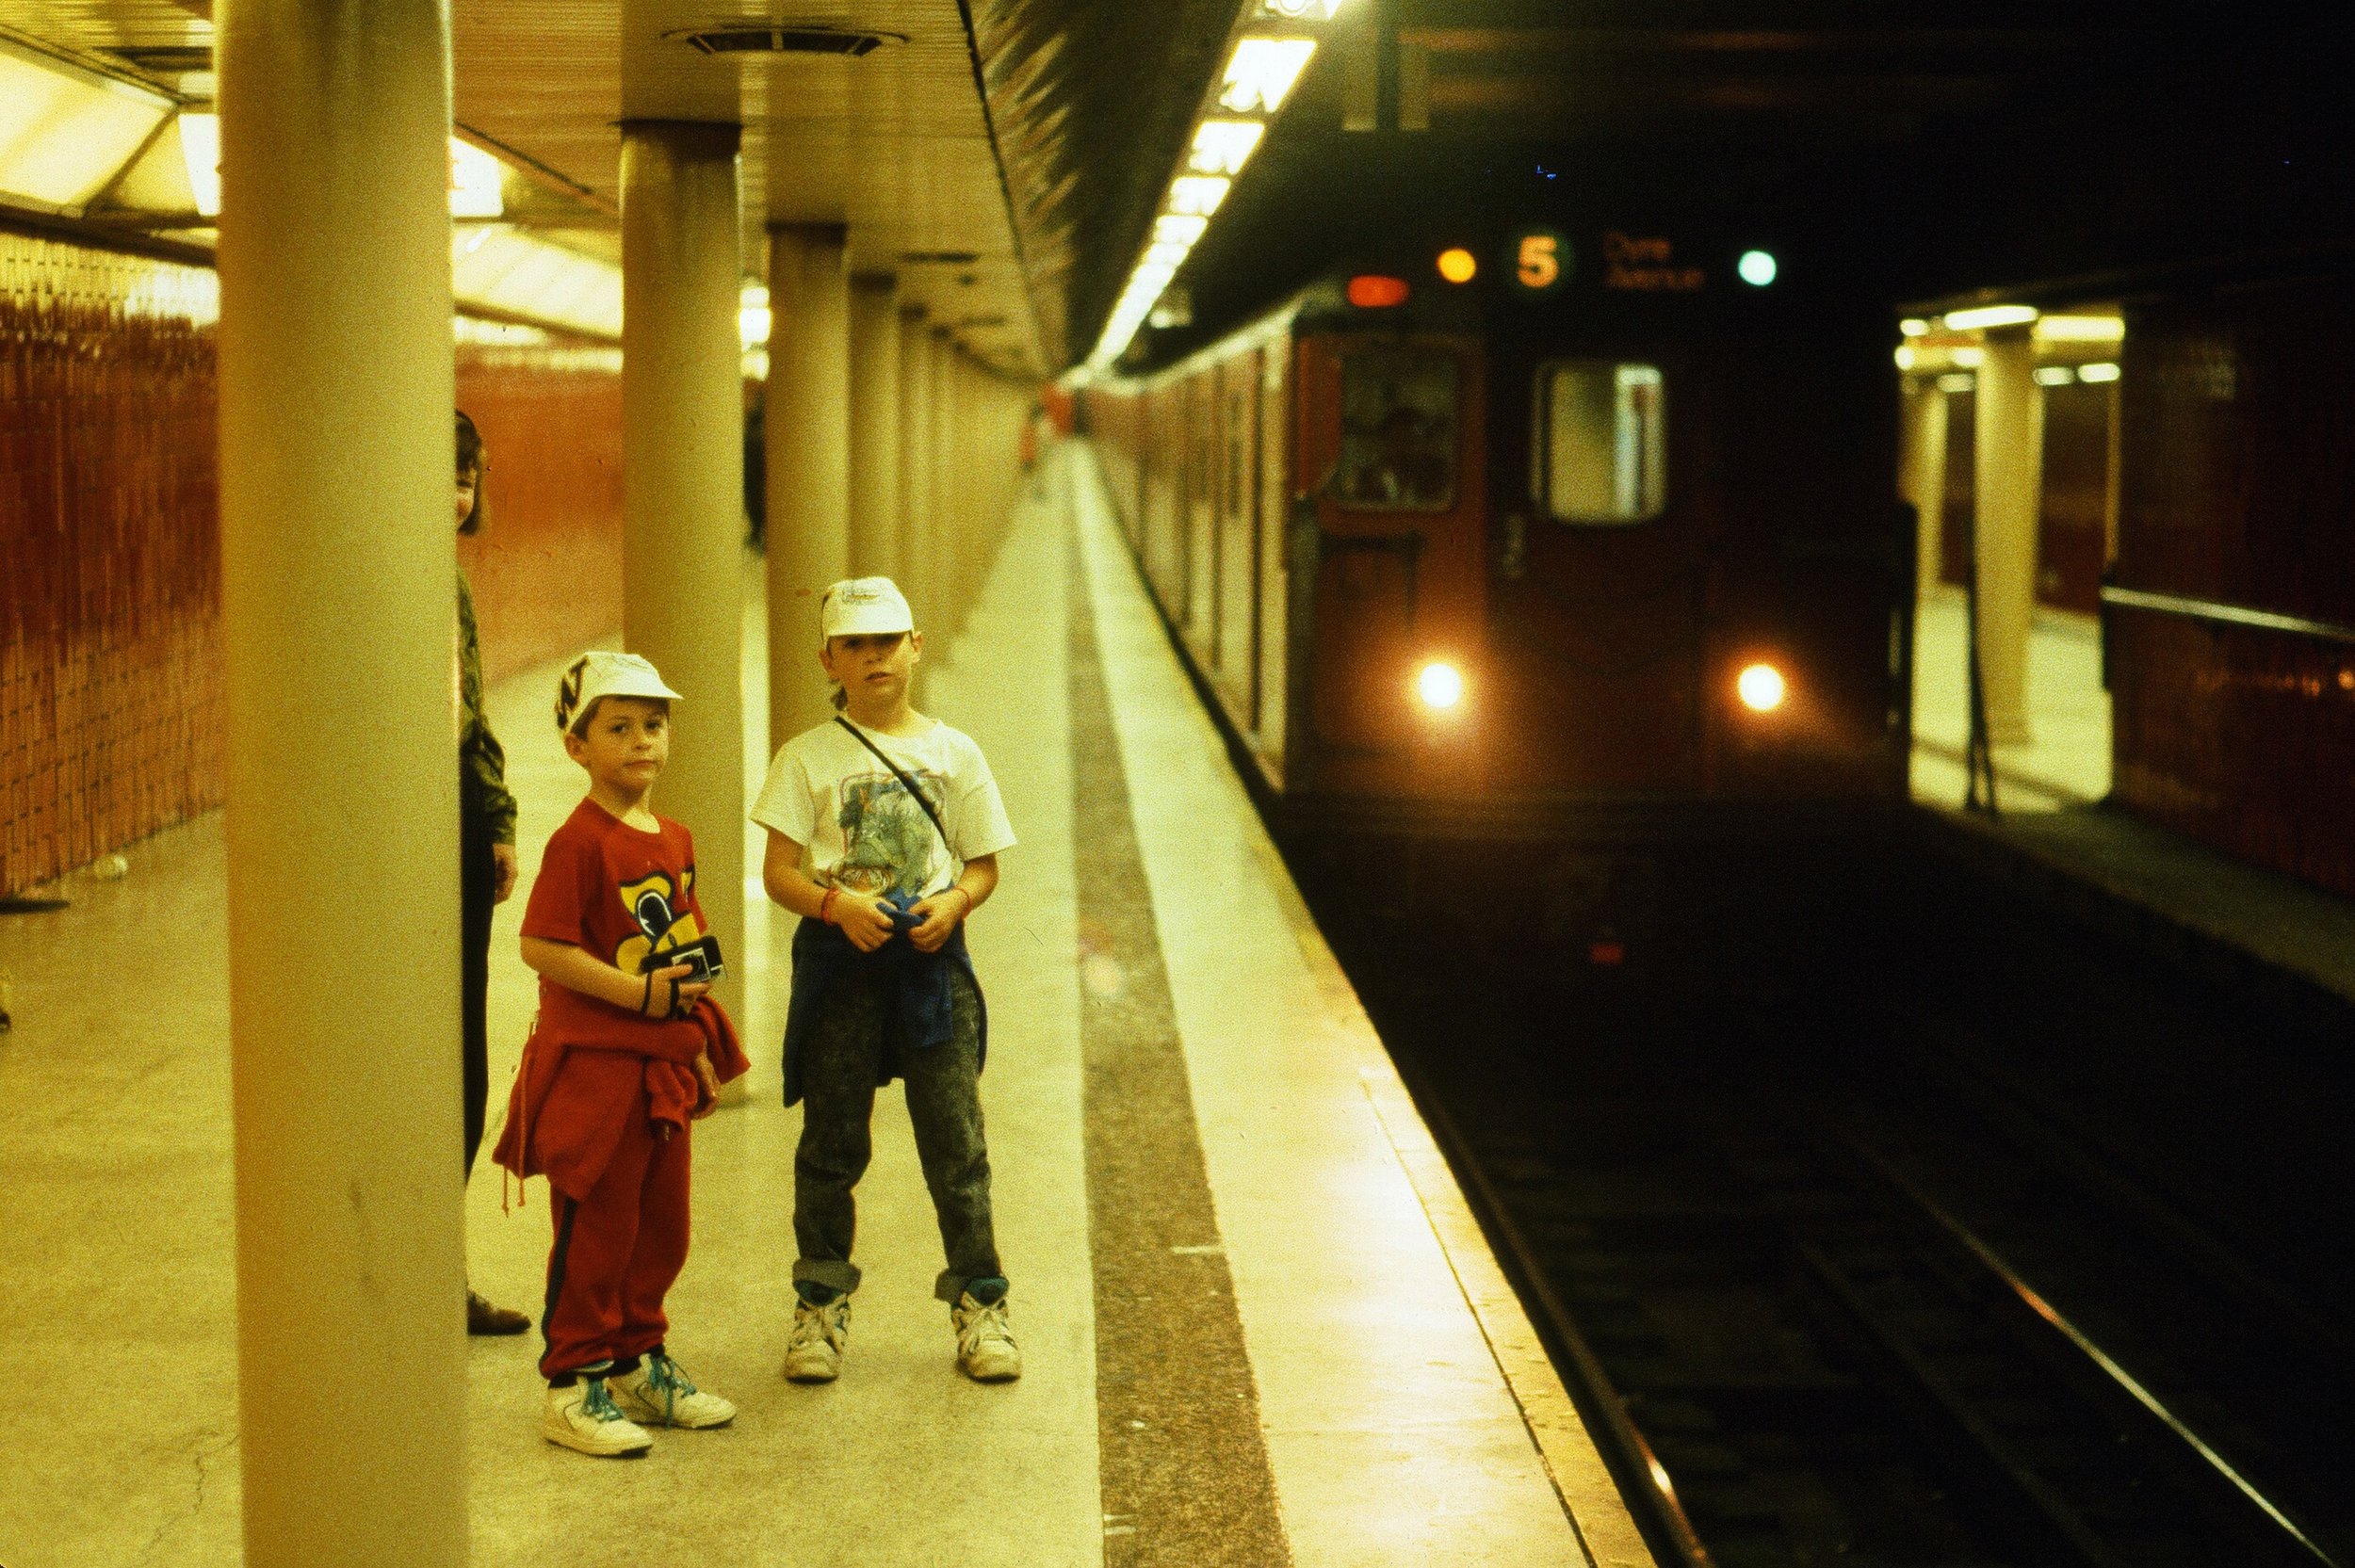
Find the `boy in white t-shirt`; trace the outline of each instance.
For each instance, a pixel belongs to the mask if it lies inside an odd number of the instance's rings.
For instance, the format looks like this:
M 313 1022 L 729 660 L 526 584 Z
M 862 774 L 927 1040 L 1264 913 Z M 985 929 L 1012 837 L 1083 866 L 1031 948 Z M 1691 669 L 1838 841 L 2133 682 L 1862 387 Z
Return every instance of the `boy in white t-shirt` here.
M 796 736 L 777 752 L 751 816 L 769 831 L 763 876 L 769 897 L 802 918 L 793 941 L 793 979 L 785 1043 L 785 1102 L 805 1107 L 795 1163 L 796 1312 L 783 1371 L 793 1382 L 829 1382 L 837 1375 L 859 1270 L 850 1260 L 854 1228 L 853 1188 L 869 1164 L 874 1090 L 902 1077 L 911 1122 L 947 1256 L 934 1293 L 950 1305 L 961 1369 L 979 1382 L 1018 1378 L 1021 1362 L 1006 1320 L 1008 1285 L 996 1251 L 978 1080 L 986 1054 L 986 1013 L 961 927 L 998 886 L 997 854 L 1015 842 L 985 758 L 969 736 L 912 708 L 908 686 L 922 647 L 905 599 L 887 577 L 836 582 L 821 600 L 821 667 L 836 685 L 838 718 Z

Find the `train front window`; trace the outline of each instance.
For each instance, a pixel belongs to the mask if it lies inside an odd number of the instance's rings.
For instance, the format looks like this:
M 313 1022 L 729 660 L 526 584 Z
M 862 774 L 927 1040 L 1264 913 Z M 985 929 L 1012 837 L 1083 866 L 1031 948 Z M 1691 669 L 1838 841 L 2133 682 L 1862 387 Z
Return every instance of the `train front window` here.
M 1348 353 L 1342 357 L 1340 377 L 1341 439 L 1335 486 L 1339 501 L 1354 509 L 1438 511 L 1450 509 L 1455 500 L 1459 364 L 1454 354 L 1386 348 Z
M 1661 371 L 1653 364 L 1584 358 L 1545 364 L 1537 372 L 1533 490 L 1555 520 L 1577 525 L 1624 525 L 1657 517 L 1665 508 L 1665 389 Z

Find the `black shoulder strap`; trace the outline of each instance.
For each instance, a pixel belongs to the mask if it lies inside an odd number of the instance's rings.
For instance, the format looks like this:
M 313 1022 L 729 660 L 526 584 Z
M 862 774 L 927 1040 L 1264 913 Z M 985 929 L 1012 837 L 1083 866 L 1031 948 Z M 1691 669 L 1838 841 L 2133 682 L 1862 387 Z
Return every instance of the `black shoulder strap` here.
M 838 715 L 834 721 L 850 733 L 871 753 L 887 768 L 931 819 L 953 861 L 958 857 L 938 813 L 912 778 L 886 755 L 859 727 Z

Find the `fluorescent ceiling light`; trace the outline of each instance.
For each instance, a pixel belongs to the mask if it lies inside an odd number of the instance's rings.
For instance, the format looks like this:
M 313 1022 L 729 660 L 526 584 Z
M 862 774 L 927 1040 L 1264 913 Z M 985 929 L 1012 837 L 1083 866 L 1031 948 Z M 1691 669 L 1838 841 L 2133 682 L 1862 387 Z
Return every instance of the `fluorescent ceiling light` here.
M 2122 341 L 2125 326 L 2121 317 L 2114 315 L 2049 315 L 2040 317 L 2036 323 L 2033 336 L 2041 341 L 2113 343 Z
M 161 125 L 173 107 L 172 99 L 24 49 L 0 39 L 0 195 L 28 205 L 57 211 L 77 210 L 105 187 Z
M 1315 20 L 1330 20 L 1339 10 L 1345 0 L 1262 0 L 1259 14 L 1263 18 L 1286 21 Z
M 1174 243 L 1189 247 L 1194 244 L 1207 230 L 1208 218 L 1192 215 L 1164 214 L 1156 218 L 1153 241 L 1157 243 Z
M 1900 331 L 1903 335 L 1909 338 L 1926 335 L 1930 330 L 1930 322 L 1921 318 L 1906 318 L 1899 323 Z
M 1246 38 L 1239 41 L 1226 70 L 1219 102 L 1222 107 L 1235 113 L 1262 112 L 1271 115 L 1276 112 L 1318 47 L 1312 39 Z
M 182 113 L 177 123 L 190 189 L 197 213 L 204 217 L 218 217 L 220 207 L 219 116 L 211 113 Z
M 2121 372 L 2119 364 L 2113 362 L 2097 362 L 2082 364 L 2076 367 L 2077 380 L 2089 383 L 2104 383 L 2117 381 Z
M 1936 384 L 1941 391 L 1949 393 L 1970 391 L 1974 388 L 1974 377 L 1968 373 L 1957 372 L 1939 376 Z
M 509 225 L 494 223 L 473 233 L 452 232 L 453 291 L 459 303 L 598 336 L 619 338 L 622 320 L 622 278 L 618 267 L 537 237 Z
M 1976 368 L 1985 363 L 1985 349 L 1974 347 L 1957 347 L 1951 351 L 1951 360 L 1955 364 L 1966 367 Z
M 2072 368 L 2063 365 L 2051 366 L 2038 366 L 2032 371 L 2032 379 L 2037 385 L 2048 387 L 2071 384 L 2076 380 L 2076 374 Z
M 1196 174 L 1238 175 L 1267 129 L 1262 121 L 1239 120 L 1210 120 L 1197 127 L 1187 167 Z
M 453 137 L 450 142 L 450 213 L 453 218 L 495 218 L 503 216 L 503 166 L 495 155 Z
M 2034 307 L 2022 305 L 1992 305 L 1947 313 L 1943 318 L 1944 327 L 1953 331 L 1969 331 L 2023 324 L 2035 321 L 2040 313 Z
M 746 283 L 740 287 L 739 322 L 740 349 L 749 352 L 769 343 L 772 323 L 772 315 L 769 291 L 763 284 Z
M 1909 370 L 1914 368 L 1918 356 L 1916 350 L 1909 346 L 1903 346 L 1896 348 L 1893 355 L 1896 367 L 1902 370 Z
M 1180 215 L 1198 216 L 1206 219 L 1216 211 L 1227 191 L 1231 181 L 1222 176 L 1181 176 L 1173 182 L 1168 205 L 1171 212 Z
M 453 137 L 449 140 L 449 210 L 453 218 L 497 218 L 503 215 L 504 166 L 495 155 Z M 178 121 L 189 185 L 199 215 L 217 218 L 220 210 L 219 117 L 213 113 L 183 112 Z

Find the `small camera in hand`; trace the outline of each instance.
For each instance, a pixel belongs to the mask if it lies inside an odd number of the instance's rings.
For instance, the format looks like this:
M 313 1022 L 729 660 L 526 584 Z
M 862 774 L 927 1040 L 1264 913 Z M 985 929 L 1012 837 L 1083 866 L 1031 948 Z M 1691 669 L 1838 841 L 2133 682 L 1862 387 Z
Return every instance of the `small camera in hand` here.
M 695 942 L 673 948 L 649 953 L 642 962 L 641 973 L 655 973 L 685 964 L 691 972 L 681 978 L 680 983 L 712 983 L 722 978 L 724 972 L 720 946 L 715 935 L 707 934 Z

